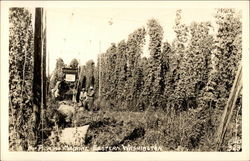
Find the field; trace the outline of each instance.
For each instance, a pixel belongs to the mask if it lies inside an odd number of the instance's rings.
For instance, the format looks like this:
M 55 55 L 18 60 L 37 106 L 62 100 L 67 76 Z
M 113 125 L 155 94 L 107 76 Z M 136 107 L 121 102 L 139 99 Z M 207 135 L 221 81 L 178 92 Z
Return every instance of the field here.
M 209 112 L 209 108 L 205 111 L 201 109 L 192 109 L 181 112 L 177 116 L 174 110 L 164 111 L 151 111 L 147 110 L 142 112 L 120 111 L 109 110 L 108 108 L 103 108 L 96 111 L 88 111 L 82 108 L 77 107 L 77 111 L 73 114 L 71 122 L 67 123 L 58 120 L 57 124 L 59 133 L 65 128 L 72 127 L 81 127 L 87 125 L 89 125 L 86 135 L 81 145 L 76 146 L 83 148 L 76 151 L 155 151 L 214 151 L 215 146 L 214 143 L 214 136 L 216 127 L 219 122 L 219 118 L 222 114 L 223 110 L 214 110 Z M 54 138 L 49 137 L 45 142 L 44 147 L 54 145 L 58 151 L 75 151 L 76 145 L 67 145 L 56 142 L 52 144 Z M 237 148 L 235 144 L 230 147 L 230 143 L 233 139 L 229 140 L 233 136 L 227 136 L 224 148 L 225 151 L 238 151 L 241 149 L 241 145 Z M 229 130 L 230 135 L 234 135 L 235 127 L 233 123 Z M 205 113 L 209 114 L 208 119 L 203 118 Z M 237 134 L 241 134 L 240 130 Z
M 157 16 L 149 19 L 136 28 L 124 38 L 111 43 L 103 52 L 95 53 L 96 57 L 82 61 L 71 53 L 67 55 L 71 61 L 53 53 L 49 55 L 47 47 L 53 46 L 46 35 L 47 28 L 45 20 L 46 14 L 42 8 L 35 8 L 35 15 L 26 8 L 10 8 L 9 13 L 9 123 L 9 151 L 16 151 L 241 151 L 242 127 L 242 64 L 242 13 L 239 9 L 219 8 L 210 13 L 214 20 L 200 21 L 193 19 L 191 23 L 186 23 L 183 18 L 187 13 L 179 9 L 175 9 L 175 17 L 172 26 L 174 37 L 173 41 L 165 38 L 170 33 Z M 69 100 L 88 102 L 89 109 L 84 109 Z M 68 145 L 63 142 L 62 135 L 71 139 Z M 53 62 L 54 57 L 54 67 L 49 68 L 49 62 Z M 82 58 L 86 56 L 79 51 L 78 56 Z M 68 136 L 63 135 L 66 129 Z M 36 17 L 33 24 L 32 16 Z M 116 35 L 114 31 L 109 36 Z M 84 45 L 84 42 L 80 42 L 80 46 Z M 91 55 L 90 51 L 83 51 Z M 78 34 L 82 31 L 73 31 Z M 64 107 L 66 111 L 60 111 Z

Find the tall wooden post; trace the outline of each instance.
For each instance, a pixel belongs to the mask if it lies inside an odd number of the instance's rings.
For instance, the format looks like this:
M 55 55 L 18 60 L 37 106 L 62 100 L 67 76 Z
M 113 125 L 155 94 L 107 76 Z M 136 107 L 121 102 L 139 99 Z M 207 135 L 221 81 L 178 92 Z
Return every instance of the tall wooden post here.
M 46 107 L 46 97 L 47 85 L 46 68 L 46 45 L 47 41 L 46 30 L 47 32 L 46 28 L 47 24 L 46 25 L 47 21 L 46 20 L 47 16 L 46 18 L 46 13 L 43 13 L 43 22 L 45 23 L 42 23 L 43 32 L 42 35 L 42 51 L 43 49 L 42 56 L 42 65 L 41 63 L 42 69 L 41 73 L 42 77 L 42 92 L 43 106 L 44 110 Z
M 220 124 L 217 130 L 216 138 L 216 142 L 217 146 L 216 145 L 216 150 L 220 150 L 221 145 L 223 142 L 224 137 L 227 130 L 227 127 L 231 119 L 235 105 L 237 99 L 242 89 L 242 65 L 240 64 L 238 68 L 238 69 L 231 92 L 223 113 Z
M 46 53 L 46 49 L 45 45 L 46 41 L 45 37 L 46 29 L 45 31 L 43 20 L 44 22 L 43 12 L 43 8 L 36 8 L 35 13 L 35 25 L 34 46 L 34 68 L 33 89 L 33 94 L 34 98 L 33 103 L 34 104 L 33 109 L 34 121 L 35 123 L 34 128 L 36 144 L 37 146 L 37 142 L 39 133 L 41 127 L 39 127 L 40 121 L 43 116 L 41 113 L 45 107 L 46 103 Z

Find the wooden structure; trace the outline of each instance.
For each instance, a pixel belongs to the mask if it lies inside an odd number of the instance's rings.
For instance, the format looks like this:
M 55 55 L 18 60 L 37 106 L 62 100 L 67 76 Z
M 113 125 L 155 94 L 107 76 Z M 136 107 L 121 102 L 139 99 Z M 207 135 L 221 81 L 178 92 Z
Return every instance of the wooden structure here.
M 46 27 L 44 21 L 45 21 L 44 12 L 43 8 L 36 8 L 35 11 L 35 21 L 34 42 L 34 56 L 33 54 L 34 60 L 34 65 L 35 63 L 33 70 L 34 70 L 33 83 L 33 103 L 34 127 L 35 127 L 34 131 L 36 134 L 36 145 L 37 143 L 37 138 L 41 127 L 39 127 L 41 120 L 43 117 L 43 111 L 46 107 L 46 55 Z
M 78 69 L 70 68 L 62 68 L 62 71 L 65 75 L 65 81 L 70 82 L 76 82 L 76 81 L 78 74 Z
M 216 136 L 216 150 L 218 150 L 219 151 L 226 133 L 228 125 L 231 119 L 235 105 L 237 99 L 241 91 L 243 86 L 242 83 L 242 65 L 240 64 L 238 68 L 238 69 L 231 92 L 227 103 L 224 109 L 224 110 L 219 127 L 218 128 Z
M 62 68 L 62 71 L 65 75 L 64 81 L 65 79 L 65 81 L 68 85 L 69 86 L 69 90 L 64 94 L 66 97 L 67 98 L 71 98 L 72 96 L 72 101 L 75 102 L 76 102 L 76 98 L 78 86 L 79 81 L 78 83 L 77 79 L 78 81 L 78 69 L 76 68 Z

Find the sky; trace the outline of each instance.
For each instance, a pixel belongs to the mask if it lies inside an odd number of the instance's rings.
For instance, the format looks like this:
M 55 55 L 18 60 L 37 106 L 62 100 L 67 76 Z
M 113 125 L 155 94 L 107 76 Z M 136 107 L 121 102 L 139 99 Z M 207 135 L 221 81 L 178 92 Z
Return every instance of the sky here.
M 175 21 L 176 10 L 180 8 L 163 8 L 165 7 L 157 8 L 144 8 L 140 7 L 126 8 L 119 7 L 113 8 L 106 7 L 100 8 L 46 8 L 47 24 L 47 50 L 49 61 L 49 69 L 50 73 L 54 70 L 57 58 L 61 57 L 67 65 L 74 58 L 79 60 L 80 64 L 84 64 L 91 59 L 96 60 L 99 53 L 105 52 L 112 42 L 117 43 L 122 40 L 127 39 L 128 35 L 140 27 L 146 27 L 147 21 L 152 18 L 154 18 L 158 20 L 164 31 L 164 37 L 163 41 L 171 42 L 175 38 L 175 34 L 173 28 Z M 200 9 L 184 8 L 182 11 L 182 19 L 184 23 L 189 24 L 193 21 L 199 22 L 204 21 L 213 21 L 213 15 L 215 12 L 214 8 L 204 8 Z M 147 46 L 148 42 L 146 40 L 146 44 L 143 49 L 145 56 L 149 55 L 148 54 Z M 148 37 L 145 38 L 148 40 Z

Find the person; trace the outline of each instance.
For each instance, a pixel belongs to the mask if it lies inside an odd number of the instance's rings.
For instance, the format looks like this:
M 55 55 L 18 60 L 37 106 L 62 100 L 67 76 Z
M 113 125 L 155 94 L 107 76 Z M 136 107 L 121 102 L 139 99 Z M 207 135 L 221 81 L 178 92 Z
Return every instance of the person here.
M 72 91 L 73 97 L 72 98 L 72 102 L 76 102 L 76 98 L 77 90 L 73 88 Z
M 61 82 L 59 81 L 58 80 L 55 86 L 51 91 L 53 97 L 55 98 L 59 97 L 59 86 Z
M 81 92 L 80 93 L 80 106 L 84 106 L 86 109 L 86 105 L 87 93 L 85 89 L 86 88 L 82 88 Z
M 87 96 L 87 101 L 88 99 L 87 104 L 88 102 L 88 108 L 91 110 L 93 110 L 94 98 L 94 94 L 95 94 L 94 90 L 92 86 L 90 86 L 90 90 Z

